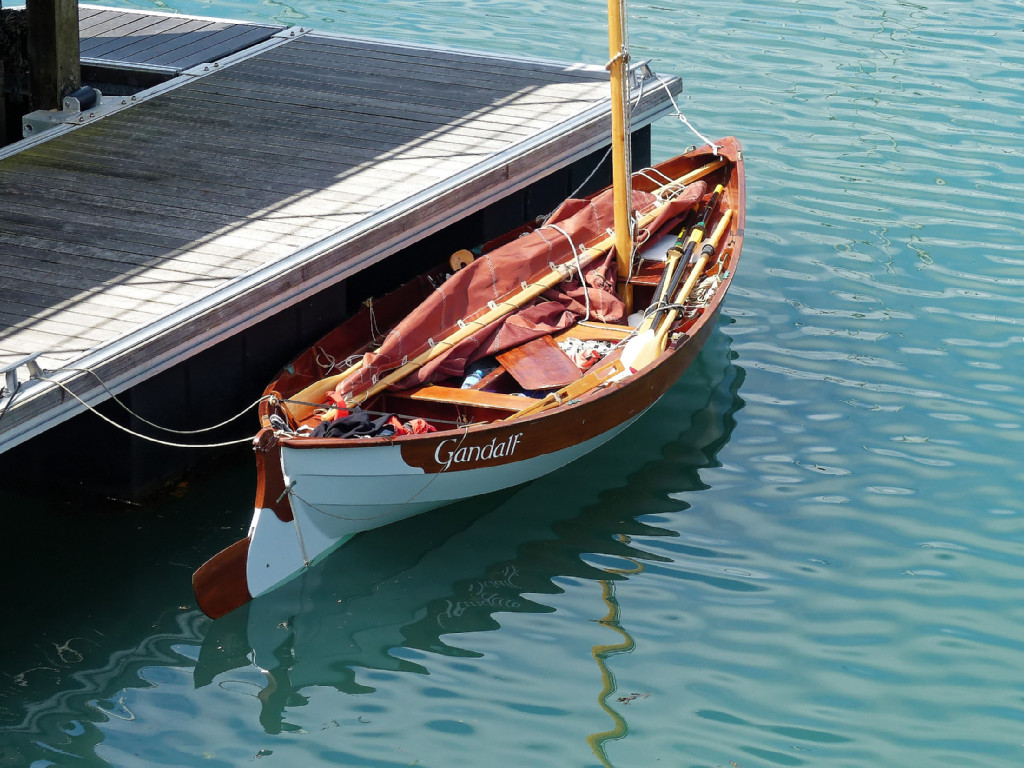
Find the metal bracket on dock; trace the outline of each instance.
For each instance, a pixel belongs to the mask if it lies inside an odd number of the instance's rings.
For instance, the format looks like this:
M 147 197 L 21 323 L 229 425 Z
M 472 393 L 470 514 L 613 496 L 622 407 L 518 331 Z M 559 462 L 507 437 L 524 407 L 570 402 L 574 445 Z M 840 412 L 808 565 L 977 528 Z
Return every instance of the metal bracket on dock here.
M 634 87 L 638 88 L 648 80 L 654 78 L 655 74 L 650 65 L 652 60 L 646 59 L 631 64 L 630 71 L 634 79 Z
M 0 373 L 4 374 L 4 385 L 0 393 L 0 397 L 5 396 L 13 396 L 19 385 L 17 369 L 23 366 L 27 368 L 30 379 L 39 378 L 43 376 L 43 371 L 39 365 L 37 359 L 41 353 L 35 353 L 8 365 L 0 369 Z
M 23 116 L 22 121 L 23 138 L 27 138 L 63 124 L 71 124 L 84 123 L 110 111 L 112 105 L 104 103 L 102 92 L 89 86 L 84 86 L 63 99 L 61 110 L 37 110 Z

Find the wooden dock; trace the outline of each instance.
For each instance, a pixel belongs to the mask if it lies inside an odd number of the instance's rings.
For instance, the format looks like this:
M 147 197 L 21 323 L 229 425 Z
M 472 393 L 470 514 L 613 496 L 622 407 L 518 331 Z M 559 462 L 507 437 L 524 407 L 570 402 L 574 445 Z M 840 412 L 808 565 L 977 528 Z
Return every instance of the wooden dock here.
M 323 32 L 81 7 L 81 47 L 85 64 L 166 71 L 167 80 L 136 94 L 107 100 L 103 109 L 0 150 L 0 369 L 33 354 L 46 375 L 92 405 L 130 388 L 449 225 L 609 144 L 608 74 L 600 67 L 502 57 L 340 36 Z M 56 383 L 29 378 L 30 368 L 21 365 L 0 397 L 0 453 L 83 411 L 82 404 Z M 679 92 L 679 78 L 665 78 L 668 89 L 649 79 L 634 113 L 635 126 L 645 126 L 672 108 L 666 91 Z

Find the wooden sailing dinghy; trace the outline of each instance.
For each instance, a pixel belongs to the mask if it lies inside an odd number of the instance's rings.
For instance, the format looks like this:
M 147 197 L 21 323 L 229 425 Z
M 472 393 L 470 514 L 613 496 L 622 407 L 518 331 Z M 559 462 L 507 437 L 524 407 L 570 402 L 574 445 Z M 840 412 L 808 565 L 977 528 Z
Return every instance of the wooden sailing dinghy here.
M 267 388 L 260 412 L 262 428 L 255 440 L 258 475 L 255 514 L 247 537 L 212 558 L 196 572 L 192 583 L 201 609 L 215 618 L 287 580 L 356 534 L 466 498 L 527 482 L 581 457 L 620 433 L 661 397 L 685 371 L 712 330 L 736 268 L 743 239 L 745 190 L 740 143 L 729 137 L 633 175 L 630 200 L 635 218 L 632 255 L 619 260 L 611 227 L 616 202 L 613 190 L 564 203 L 547 221 L 489 249 L 447 278 L 436 269 L 370 304 L 288 365 Z M 452 263 L 470 260 L 460 253 Z
M 567 200 L 543 222 L 482 248 L 478 259 L 467 251 L 452 255 L 448 279 L 435 269 L 360 312 L 295 360 L 268 387 L 260 407 L 261 430 L 255 438 L 258 478 L 255 513 L 247 537 L 214 556 L 194 574 L 193 585 L 201 610 L 215 618 L 288 580 L 356 534 L 460 500 L 528 482 L 587 454 L 629 426 L 683 374 L 712 330 L 739 258 L 743 238 L 745 194 L 741 148 L 731 137 L 632 175 L 629 165 L 629 57 L 625 39 L 624 0 L 608 0 L 613 188 L 581 200 Z

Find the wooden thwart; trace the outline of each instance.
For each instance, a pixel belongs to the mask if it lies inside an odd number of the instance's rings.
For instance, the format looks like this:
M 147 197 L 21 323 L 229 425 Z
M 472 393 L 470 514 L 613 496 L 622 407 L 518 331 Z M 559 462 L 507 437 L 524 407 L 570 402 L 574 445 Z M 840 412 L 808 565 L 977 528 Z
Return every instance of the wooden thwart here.
M 513 412 L 521 409 L 526 405 L 543 402 L 539 399 L 523 396 L 435 385 L 406 390 L 390 390 L 389 397 L 423 401 L 472 406 Z
M 569 338 L 574 338 L 584 341 L 604 341 L 617 342 L 625 338 L 635 330 L 632 326 L 625 325 L 588 322 L 580 322 L 565 330 L 554 334 L 554 341 L 559 342 Z

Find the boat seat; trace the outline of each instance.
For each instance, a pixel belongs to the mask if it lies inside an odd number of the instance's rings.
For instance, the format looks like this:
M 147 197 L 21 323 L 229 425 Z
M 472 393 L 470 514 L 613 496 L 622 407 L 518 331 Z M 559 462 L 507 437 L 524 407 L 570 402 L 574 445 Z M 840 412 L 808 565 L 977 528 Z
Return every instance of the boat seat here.
M 630 284 L 635 286 L 654 287 L 658 284 L 665 268 L 665 263 L 660 261 L 642 261 L 637 270 L 629 279 Z
M 516 412 L 538 401 L 536 398 L 471 389 L 465 389 L 436 385 L 429 385 L 408 390 L 389 390 L 388 395 L 393 398 L 471 406 Z
M 553 337 L 556 342 L 572 337 L 585 341 L 605 341 L 618 342 L 635 330 L 632 326 L 600 323 L 579 323 L 563 331 L 556 333 Z

